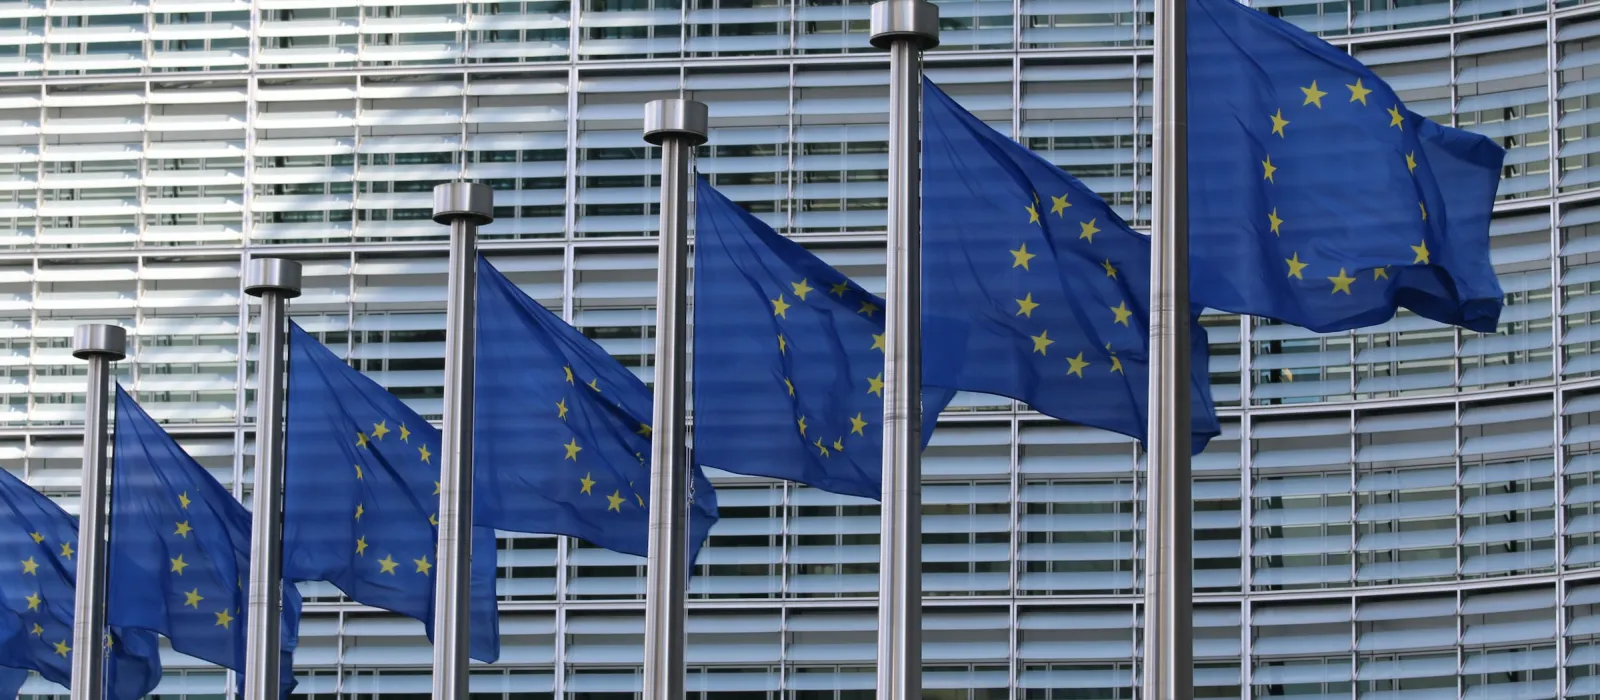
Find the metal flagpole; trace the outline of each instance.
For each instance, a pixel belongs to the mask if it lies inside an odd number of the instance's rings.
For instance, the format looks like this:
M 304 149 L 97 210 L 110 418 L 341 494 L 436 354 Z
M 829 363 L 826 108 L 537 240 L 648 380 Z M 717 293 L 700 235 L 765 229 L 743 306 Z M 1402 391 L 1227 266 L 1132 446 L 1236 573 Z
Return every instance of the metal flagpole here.
M 662 171 L 657 296 L 654 400 L 652 421 L 650 518 L 648 551 L 644 677 L 644 700 L 683 700 L 685 672 L 685 604 L 688 576 L 688 493 L 690 474 L 686 444 L 687 289 L 688 267 L 688 193 L 694 180 L 689 163 L 693 148 L 707 141 L 709 111 L 704 103 L 685 99 L 662 99 L 645 105 L 643 140 L 661 147 Z
M 493 192 L 487 185 L 454 181 L 434 187 L 434 222 L 450 225 L 446 350 L 440 488 L 436 598 L 435 602 L 433 700 L 466 700 L 468 696 L 469 600 L 473 510 L 472 489 L 473 401 L 475 385 L 476 243 L 477 227 L 493 221 Z M 496 556 L 493 551 L 478 553 L 483 556 Z
M 106 577 L 107 504 L 109 496 L 108 426 L 110 364 L 126 357 L 126 330 L 118 325 L 86 324 L 75 327 L 73 338 L 73 356 L 88 362 L 83 466 L 75 595 L 75 611 L 72 648 L 70 700 L 101 700 L 104 683 L 104 652 Z
M 277 700 L 280 696 L 280 653 L 282 590 L 282 514 L 284 505 L 286 364 L 288 329 L 287 301 L 301 294 L 301 263 L 276 257 L 251 259 L 247 271 L 245 293 L 261 298 L 258 366 L 257 435 L 247 621 L 248 629 L 245 700 Z
M 921 229 L 921 52 L 939 44 L 938 8 L 925 0 L 882 0 L 871 5 L 871 44 L 890 51 L 888 244 L 886 334 L 880 556 L 880 597 L 878 621 L 877 690 L 879 700 L 916 700 L 921 697 L 921 582 L 922 578 L 920 481 L 921 377 Z
M 1155 185 L 1152 257 L 1150 388 L 1147 451 L 1147 500 L 1143 692 L 1145 700 L 1189 700 L 1193 696 L 1192 581 L 1192 514 L 1190 456 L 1190 346 L 1187 178 L 1186 9 L 1186 0 L 1156 1 L 1154 77 Z

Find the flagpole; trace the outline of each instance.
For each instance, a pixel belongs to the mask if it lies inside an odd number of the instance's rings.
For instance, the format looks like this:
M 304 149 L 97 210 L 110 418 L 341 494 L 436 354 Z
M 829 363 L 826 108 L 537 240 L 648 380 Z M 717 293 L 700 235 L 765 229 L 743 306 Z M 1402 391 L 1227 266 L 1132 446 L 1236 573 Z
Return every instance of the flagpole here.
M 693 180 L 690 163 L 693 148 L 708 140 L 708 107 L 702 102 L 684 99 L 663 99 L 647 103 L 644 114 L 644 140 L 661 148 L 660 220 L 657 293 L 654 396 L 650 461 L 651 483 L 646 602 L 643 700 L 683 700 L 685 675 L 685 605 L 688 577 L 688 486 L 690 475 L 686 446 L 687 287 L 688 269 L 688 193 Z
M 1189 700 L 1193 695 L 1192 574 L 1192 486 L 1190 465 L 1190 364 L 1187 151 L 1186 0 L 1157 0 L 1155 10 L 1154 111 L 1155 188 L 1151 272 L 1151 358 L 1147 466 L 1147 500 L 1143 687 L 1145 700 Z
M 921 696 L 921 469 L 920 314 L 921 300 L 921 52 L 939 45 L 939 9 L 925 0 L 881 0 L 870 7 L 871 44 L 890 52 L 886 347 L 884 394 L 879 613 L 878 618 L 877 693 L 880 700 L 918 700 Z
M 288 324 L 286 301 L 301 295 L 301 263 L 277 258 L 255 258 L 248 263 L 245 293 L 261 298 L 256 428 L 257 433 L 248 599 L 245 700 L 279 700 L 281 667 L 282 543 L 285 471 L 285 388 Z
M 475 374 L 477 227 L 493 221 L 493 192 L 487 185 L 457 181 L 435 186 L 433 221 L 450 226 L 444 390 L 437 562 L 438 578 L 435 593 L 433 700 L 468 700 L 469 603 L 473 510 L 472 488 L 473 406 Z M 477 553 L 481 556 L 496 556 L 494 551 Z
M 79 524 L 78 558 L 75 588 L 75 611 L 71 663 L 71 700 L 101 700 L 104 683 L 104 652 L 106 577 L 107 502 L 109 497 L 108 425 L 110 364 L 126 357 L 126 330 L 118 325 L 86 324 L 75 327 L 73 338 L 73 356 L 88 362 L 84 448 Z

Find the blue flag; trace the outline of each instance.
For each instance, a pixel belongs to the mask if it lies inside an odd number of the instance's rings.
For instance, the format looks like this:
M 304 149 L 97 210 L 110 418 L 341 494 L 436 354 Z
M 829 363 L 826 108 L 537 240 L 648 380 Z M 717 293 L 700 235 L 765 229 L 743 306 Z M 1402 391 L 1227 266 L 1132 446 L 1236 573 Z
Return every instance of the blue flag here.
M 114 626 L 143 629 L 165 635 L 175 650 L 244 673 L 247 638 L 245 613 L 248 603 L 251 515 L 213 476 L 191 458 L 119 385 L 116 397 L 114 460 L 109 547 L 108 621 Z M 295 686 L 292 663 L 300 619 L 301 597 L 292 584 L 284 587 L 281 642 L 283 697 Z
M 1188 0 L 1189 148 L 1191 283 L 1193 302 L 1211 308 L 1268 317 L 1324 333 L 1383 323 L 1401 306 L 1431 319 L 1483 332 L 1495 331 L 1504 297 L 1490 262 L 1488 229 L 1504 151 L 1488 138 L 1439 125 L 1406 109 L 1386 83 L 1345 52 L 1287 23 L 1228 0 Z
M 284 577 L 291 581 L 328 580 L 354 601 L 423 621 L 432 640 L 434 611 L 434 560 L 437 544 L 440 433 L 383 387 L 356 371 L 296 324 L 291 325 L 286 441 L 286 473 L 284 530 Z M 492 527 L 473 528 L 469 622 L 471 658 L 490 663 L 499 657 L 499 638 L 496 583 L 496 541 Z
M 0 667 L 0 699 L 9 700 L 17 697 L 22 686 L 26 681 L 30 674 L 28 670 L 4 667 Z
M 885 331 L 884 300 L 863 290 L 847 277 L 732 202 L 701 178 L 696 191 L 694 422 L 696 453 L 701 463 L 731 472 L 791 480 L 832 492 L 881 499 Z M 926 445 L 938 416 L 955 392 L 934 387 L 924 389 L 922 439 Z M 927 344 L 941 339 L 925 336 L 924 355 Z
M 923 174 L 924 384 L 1011 397 L 1055 418 L 1143 439 L 1147 430 L 1150 240 L 1134 231 L 1085 185 L 977 119 L 925 78 L 924 167 Z M 1198 322 L 1198 305 L 1191 326 L 1192 447 L 1196 453 L 1220 431 L 1209 387 L 1207 335 Z
M 8 471 L 0 470 L 0 572 L 0 658 L 11 668 L 35 671 L 47 680 L 64 687 L 70 687 L 78 522 L 47 497 L 27 486 Z M 112 626 L 107 634 L 107 697 L 111 700 L 134 700 L 154 690 L 162 675 L 157 635 L 145 630 Z
M 475 511 L 481 522 L 503 530 L 573 536 L 612 551 L 647 556 L 650 477 L 648 459 L 653 401 L 652 390 L 597 344 L 531 299 L 480 256 L 478 263 L 475 470 Z M 718 518 L 714 490 L 697 465 L 690 483 L 690 563 Z

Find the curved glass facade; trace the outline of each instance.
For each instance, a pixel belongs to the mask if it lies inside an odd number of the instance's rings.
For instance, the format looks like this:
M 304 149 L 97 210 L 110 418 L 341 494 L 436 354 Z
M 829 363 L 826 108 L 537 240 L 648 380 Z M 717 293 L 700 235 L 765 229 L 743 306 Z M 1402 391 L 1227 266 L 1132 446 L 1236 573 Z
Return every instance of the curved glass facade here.
M 306 294 L 291 305 L 292 317 L 428 416 L 441 410 L 445 230 L 429 220 L 433 184 L 464 176 L 495 187 L 497 222 L 484 228 L 482 246 L 500 269 L 648 379 L 651 371 L 658 153 L 639 138 L 643 102 L 682 94 L 711 104 L 712 134 L 697 163 L 723 191 L 873 290 L 882 292 L 887 149 L 886 59 L 868 47 L 865 0 L 12 0 L 0 5 L 0 465 L 76 508 L 84 367 L 68 354 L 70 328 L 87 320 L 121 323 L 134 331 L 120 377 L 199 460 L 246 498 L 253 470 L 253 330 L 238 274 L 247 256 L 268 253 L 304 261 Z M 1227 315 L 1209 315 L 1212 380 L 1225 431 L 1195 463 L 1197 697 L 1398 700 L 1600 698 L 1600 4 L 1539 0 L 1256 1 L 1259 6 L 1343 45 L 1386 78 L 1416 112 L 1497 138 L 1509 150 L 1492 243 L 1508 305 L 1495 335 L 1458 331 L 1406 314 L 1380 327 L 1329 335 Z M 1139 450 L 1127 438 L 1055 423 L 1003 399 L 960 396 L 925 456 L 926 684 L 934 700 L 1136 699 L 1143 508 Z M 693 700 L 872 699 L 878 523 L 875 503 L 757 479 L 716 474 L 723 516 L 695 572 L 689 627 Z M 941 3 L 944 45 L 929 55 L 926 70 L 966 107 L 1083 179 L 1138 225 L 1149 224 L 1151 0 L 975 0 Z M 631 700 L 641 686 L 643 562 L 561 538 L 506 535 L 500 542 L 503 662 L 474 671 L 472 700 Z M 430 651 L 419 624 L 341 603 L 331 587 L 308 585 L 298 692 L 325 698 L 419 700 L 428 696 Z M 225 675 L 189 658 L 170 654 L 160 696 L 220 697 Z M 24 694 L 62 693 L 35 679 Z

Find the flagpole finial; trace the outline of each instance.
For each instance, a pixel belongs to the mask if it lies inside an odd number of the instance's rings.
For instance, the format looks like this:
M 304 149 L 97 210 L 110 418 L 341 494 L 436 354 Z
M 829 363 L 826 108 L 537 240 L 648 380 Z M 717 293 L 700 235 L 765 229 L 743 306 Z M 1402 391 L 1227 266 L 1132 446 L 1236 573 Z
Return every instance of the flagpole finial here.
M 114 362 L 126 358 L 126 329 L 120 326 L 105 324 L 83 324 L 74 328 L 72 351 L 74 357 L 85 360 L 95 357 L 107 357 Z
M 877 48 L 888 49 L 899 40 L 910 40 L 917 44 L 918 50 L 929 50 L 939 45 L 939 8 L 926 0 L 881 0 L 871 5 L 870 16 L 871 43 Z
M 281 292 L 286 299 L 300 296 L 301 292 L 302 266 L 298 261 L 280 258 L 253 258 L 247 268 L 245 291 L 250 296 L 261 297 L 268 292 Z
M 436 223 L 448 225 L 457 220 L 466 220 L 475 226 L 493 223 L 493 192 L 490 186 L 462 181 L 455 181 L 437 185 L 434 189 L 434 206 L 433 219 Z
M 676 136 L 687 140 L 690 146 L 697 146 L 707 142 L 708 126 L 708 108 L 705 103 L 688 99 L 671 98 L 651 101 L 645 105 L 643 138 L 650 144 L 660 146 L 670 137 Z

